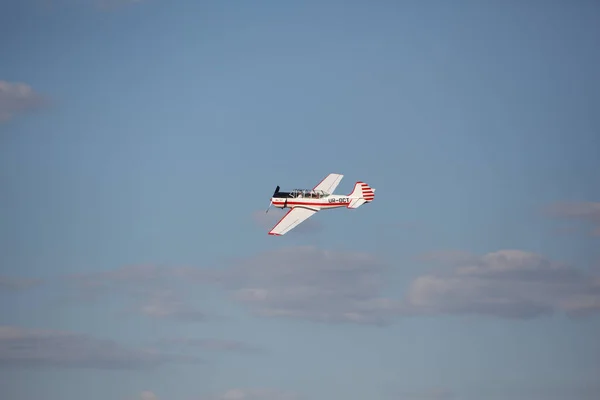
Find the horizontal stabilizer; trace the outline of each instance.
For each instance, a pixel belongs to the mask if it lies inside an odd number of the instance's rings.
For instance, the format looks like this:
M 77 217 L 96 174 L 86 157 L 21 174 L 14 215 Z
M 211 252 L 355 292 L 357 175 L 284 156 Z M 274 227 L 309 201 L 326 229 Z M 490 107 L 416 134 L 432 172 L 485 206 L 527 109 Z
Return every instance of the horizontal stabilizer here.
M 356 199 L 352 199 L 350 203 L 348 204 L 347 208 L 355 209 L 366 203 L 366 200 L 362 198 L 354 198 Z

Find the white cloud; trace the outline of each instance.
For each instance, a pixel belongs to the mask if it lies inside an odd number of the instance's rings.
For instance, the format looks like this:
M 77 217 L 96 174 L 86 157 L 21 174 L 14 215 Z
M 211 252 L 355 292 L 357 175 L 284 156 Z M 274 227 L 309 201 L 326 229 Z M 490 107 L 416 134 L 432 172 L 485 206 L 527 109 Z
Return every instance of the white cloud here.
M 385 324 L 389 316 L 397 312 L 399 305 L 396 301 L 381 296 L 381 292 L 385 285 L 382 275 L 384 268 L 382 263 L 375 257 L 366 253 L 326 251 L 311 247 L 293 247 L 263 253 L 237 262 L 230 268 L 223 271 L 217 279 L 224 288 L 232 292 L 234 299 L 248 306 L 257 315 L 273 317 L 291 317 L 326 322 L 346 322 L 366 324 Z
M 530 318 L 545 314 L 563 312 L 573 315 L 600 312 L 600 290 L 594 279 L 576 268 L 549 260 L 537 254 L 516 250 L 503 250 L 478 257 L 447 272 L 434 273 L 421 276 L 411 283 L 405 298 L 406 306 L 414 313 L 447 313 L 454 314 L 471 313 L 489 315 L 507 318 Z M 454 263 L 456 258 L 450 257 L 449 262 Z
M 163 286 L 170 281 L 219 286 L 231 295 L 232 299 L 247 307 L 255 316 L 293 318 L 320 322 L 386 325 L 399 316 L 442 314 L 476 314 L 508 318 L 531 318 L 546 314 L 562 312 L 572 316 L 600 312 L 600 278 L 568 265 L 549 260 L 540 255 L 519 250 L 502 250 L 481 256 L 454 251 L 433 253 L 420 259 L 449 263 L 447 267 L 439 271 L 421 275 L 411 282 L 404 292 L 397 288 L 396 297 L 384 295 L 386 266 L 372 254 L 348 251 L 330 251 L 307 246 L 285 248 L 261 253 L 251 257 L 236 260 L 226 268 L 212 269 L 186 268 L 127 267 L 92 275 L 81 276 L 77 278 L 89 294 L 91 288 L 112 293 L 121 290 L 139 300 L 139 312 L 152 317 L 194 320 L 202 319 L 204 315 L 181 300 L 182 292 Z
M 143 391 L 140 395 L 140 400 L 159 400 L 158 396 L 151 391 Z
M 85 274 L 71 277 L 87 296 L 104 294 L 125 293 L 140 299 L 138 312 L 155 317 L 202 317 L 179 299 L 183 295 L 167 286 L 190 282 L 217 285 L 229 292 L 235 300 L 246 305 L 257 315 L 275 317 L 288 317 L 327 322 L 346 322 L 366 324 L 383 324 L 388 321 L 388 317 L 398 311 L 399 303 L 393 300 L 381 297 L 380 292 L 384 287 L 382 263 L 375 257 L 366 253 L 325 251 L 312 247 L 292 247 L 263 253 L 252 257 L 238 260 L 229 268 L 211 270 L 195 268 L 126 267 L 94 274 Z
M 0 123 L 9 121 L 18 114 L 20 114 L 38 109 L 45 104 L 44 98 L 38 93 L 33 90 L 32 87 L 24 83 L 18 82 L 11 82 L 0 80 Z

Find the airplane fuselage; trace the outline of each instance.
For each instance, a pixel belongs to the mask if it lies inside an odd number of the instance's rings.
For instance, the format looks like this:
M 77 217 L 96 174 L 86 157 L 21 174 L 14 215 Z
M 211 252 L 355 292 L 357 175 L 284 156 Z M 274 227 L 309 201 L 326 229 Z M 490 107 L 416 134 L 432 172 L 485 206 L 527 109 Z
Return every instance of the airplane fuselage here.
M 317 210 L 334 208 L 347 207 L 353 199 L 347 195 L 332 194 L 324 197 L 317 198 L 300 196 L 296 197 L 288 196 L 288 193 L 284 193 L 280 192 L 278 197 L 272 197 L 271 200 L 274 207 L 283 209 L 288 208 L 302 207 Z

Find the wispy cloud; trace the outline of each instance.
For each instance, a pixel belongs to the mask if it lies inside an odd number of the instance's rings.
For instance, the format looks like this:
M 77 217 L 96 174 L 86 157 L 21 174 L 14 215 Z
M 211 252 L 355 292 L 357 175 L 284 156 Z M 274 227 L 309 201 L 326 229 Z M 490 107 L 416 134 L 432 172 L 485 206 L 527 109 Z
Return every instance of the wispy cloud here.
M 89 7 L 93 7 L 99 10 L 106 11 L 115 10 L 130 5 L 136 5 L 149 2 L 151 0 L 32 0 L 37 6 L 41 7 L 45 10 L 59 10 L 63 7 L 73 7 L 78 6 Z
M 184 293 L 168 288 L 168 282 L 177 286 L 177 281 L 217 286 L 228 292 L 233 300 L 246 306 L 256 315 L 270 317 L 287 317 L 326 322 L 344 322 L 366 324 L 386 324 L 390 316 L 398 311 L 399 304 L 394 300 L 381 297 L 380 292 L 385 287 L 382 275 L 385 266 L 375 257 L 366 253 L 325 251 L 314 247 L 293 247 L 262 253 L 252 257 L 235 260 L 229 267 L 216 270 L 192 268 L 125 267 L 96 274 L 86 274 L 72 277 L 87 296 L 119 292 L 138 296 L 142 313 L 151 316 L 177 316 L 177 312 L 185 309 L 186 303 L 179 299 Z M 165 302 L 172 308 L 165 308 Z M 162 297 L 156 293 L 163 293 Z
M 0 291 L 7 290 L 22 290 L 31 288 L 40 285 L 43 281 L 40 279 L 33 279 L 12 277 L 4 276 L 0 276 Z
M 94 2 L 96 6 L 104 10 L 110 10 L 127 5 L 146 3 L 149 0 L 89 0 Z
M 47 104 L 47 99 L 39 93 L 34 91 L 32 87 L 24 83 L 18 82 L 11 82 L 0 80 L 0 123 L 7 122 L 16 116 L 39 109 Z
M 600 202 L 562 202 L 556 203 L 546 208 L 546 213 L 550 216 L 557 218 L 561 218 L 577 220 L 591 224 L 592 228 L 590 234 L 594 236 L 600 236 Z
M 450 390 L 442 388 L 433 388 L 427 390 L 407 392 L 401 392 L 397 394 L 401 400 L 450 400 L 455 398 L 454 393 Z
M 299 400 L 304 399 L 298 393 L 271 388 L 234 388 L 217 395 L 201 397 L 200 400 Z
M 197 349 L 203 351 L 207 351 L 253 353 L 259 352 L 263 351 L 259 347 L 253 346 L 247 343 L 233 340 L 219 339 L 193 338 L 186 337 L 184 338 L 165 338 L 158 341 L 157 345 L 171 348 L 171 347 L 189 351 L 193 349 Z
M 206 317 L 205 313 L 197 309 L 184 301 L 172 290 L 158 290 L 151 293 L 141 303 L 135 310 L 142 314 L 149 317 L 169 319 L 173 319 L 183 321 L 203 321 Z
M 433 251 L 417 255 L 415 258 L 419 261 L 432 262 L 440 262 L 445 264 L 456 265 L 467 264 L 471 262 L 476 262 L 478 258 L 477 256 L 465 251 L 457 250 L 440 250 L 436 251 Z
M 136 349 L 124 347 L 113 341 L 101 339 L 78 333 L 61 331 L 32 329 L 10 326 L 0 326 L 0 365 L 4 367 L 19 367 L 23 366 L 46 367 L 63 367 L 109 369 L 135 369 L 155 367 L 167 363 L 193 363 L 201 361 L 197 357 L 186 355 L 165 353 L 152 349 Z
M 94 273 L 76 274 L 66 277 L 67 282 L 71 284 L 77 300 L 92 300 L 112 297 L 117 294 L 125 296 L 134 306 L 127 305 L 123 308 L 127 311 L 154 318 L 193 322 L 203 320 L 207 317 L 205 313 L 184 299 L 182 291 L 175 290 L 181 282 L 181 278 L 188 275 L 188 268 L 171 268 L 148 265 L 126 266 L 111 270 Z
M 396 297 L 385 296 L 387 265 L 372 254 L 348 251 L 330 251 L 308 246 L 279 249 L 232 261 L 227 267 L 213 270 L 196 268 L 125 267 L 110 271 L 77 277 L 78 281 L 90 294 L 90 289 L 113 293 L 125 293 L 137 300 L 137 312 L 157 318 L 176 318 L 186 320 L 201 320 L 205 315 L 183 300 L 183 291 L 174 289 L 177 281 L 218 287 L 227 292 L 232 300 L 246 307 L 256 316 L 278 318 L 294 318 L 320 322 L 383 325 L 391 323 L 396 317 L 438 314 L 476 314 L 507 318 L 527 319 L 547 314 L 562 312 L 574 317 L 600 312 L 600 278 L 577 268 L 545 258 L 541 255 L 519 250 L 503 250 L 483 255 L 472 254 L 460 251 L 444 251 L 418 256 L 420 260 L 439 262 L 448 266 L 420 276 L 410 282 L 406 291 L 397 293 Z M 168 282 L 173 282 L 173 287 L 164 286 Z

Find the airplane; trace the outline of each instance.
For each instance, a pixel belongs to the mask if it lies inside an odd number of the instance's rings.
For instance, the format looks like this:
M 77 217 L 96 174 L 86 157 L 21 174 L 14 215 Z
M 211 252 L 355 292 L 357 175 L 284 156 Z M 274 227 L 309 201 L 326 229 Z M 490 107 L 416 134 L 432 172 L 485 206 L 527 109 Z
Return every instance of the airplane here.
M 271 206 L 283 209 L 288 208 L 290 209 L 284 217 L 269 231 L 268 235 L 281 236 L 288 232 L 321 210 L 345 207 L 351 209 L 355 209 L 366 203 L 372 202 L 374 198 L 374 194 L 375 190 L 365 183 L 360 181 L 356 182 L 353 190 L 349 195 L 334 194 L 333 192 L 342 180 L 343 175 L 339 174 L 331 173 L 312 189 L 295 189 L 290 192 L 284 192 L 280 191 L 280 186 L 277 186 L 271 199 L 269 206 L 266 211 L 267 214 Z

